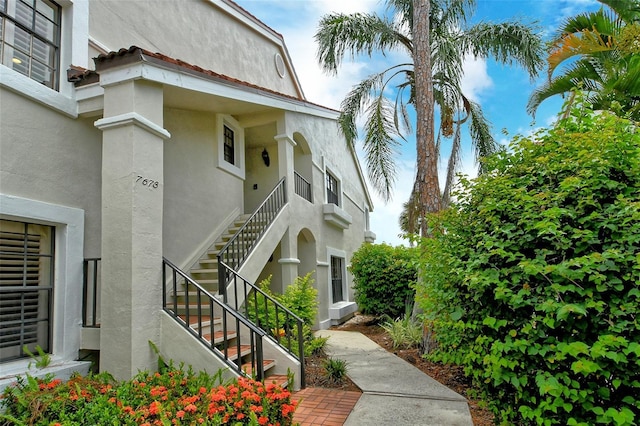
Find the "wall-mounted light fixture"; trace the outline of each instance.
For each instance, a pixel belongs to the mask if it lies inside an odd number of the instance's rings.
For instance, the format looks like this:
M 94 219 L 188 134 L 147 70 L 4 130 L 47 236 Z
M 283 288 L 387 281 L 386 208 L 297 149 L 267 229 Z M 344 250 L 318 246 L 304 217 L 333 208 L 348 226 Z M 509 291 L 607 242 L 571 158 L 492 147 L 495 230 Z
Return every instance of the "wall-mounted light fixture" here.
M 262 158 L 264 162 L 264 163 L 268 168 L 270 165 L 270 159 L 268 151 L 267 151 L 265 147 L 262 152 Z

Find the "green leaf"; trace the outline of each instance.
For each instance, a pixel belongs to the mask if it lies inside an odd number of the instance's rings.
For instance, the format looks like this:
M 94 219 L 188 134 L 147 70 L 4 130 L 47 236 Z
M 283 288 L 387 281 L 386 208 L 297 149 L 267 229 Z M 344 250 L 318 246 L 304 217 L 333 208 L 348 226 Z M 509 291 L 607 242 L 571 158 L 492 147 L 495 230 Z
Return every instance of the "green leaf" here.
M 587 311 L 584 305 L 574 304 L 566 304 L 558 309 L 556 316 L 558 320 L 563 320 L 567 318 L 571 314 L 577 314 L 580 316 L 586 315 Z
M 587 375 L 595 372 L 601 370 L 600 366 L 596 363 L 585 359 L 581 359 L 583 360 L 578 360 L 572 363 L 571 366 L 572 371 L 576 373 L 580 373 L 586 376 Z

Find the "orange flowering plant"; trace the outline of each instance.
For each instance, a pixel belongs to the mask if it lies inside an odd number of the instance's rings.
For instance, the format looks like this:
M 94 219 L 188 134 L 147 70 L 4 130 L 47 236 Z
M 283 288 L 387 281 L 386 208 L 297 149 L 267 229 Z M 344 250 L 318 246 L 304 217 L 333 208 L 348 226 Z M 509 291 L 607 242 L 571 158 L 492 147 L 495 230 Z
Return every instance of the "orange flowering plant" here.
M 118 383 L 106 373 L 85 377 L 75 376 L 65 383 L 49 376 L 41 380 L 31 377 L 23 378 L 4 391 L 0 404 L 4 409 L 4 413 L 0 414 L 0 424 L 59 425 L 64 426 L 90 424 L 107 425 L 253 425 L 291 426 L 296 404 L 289 391 L 273 383 L 264 383 L 243 377 L 227 383 L 222 383 L 222 375 L 195 374 L 191 369 L 175 368 L 171 366 L 157 373 L 142 372 L 130 381 Z

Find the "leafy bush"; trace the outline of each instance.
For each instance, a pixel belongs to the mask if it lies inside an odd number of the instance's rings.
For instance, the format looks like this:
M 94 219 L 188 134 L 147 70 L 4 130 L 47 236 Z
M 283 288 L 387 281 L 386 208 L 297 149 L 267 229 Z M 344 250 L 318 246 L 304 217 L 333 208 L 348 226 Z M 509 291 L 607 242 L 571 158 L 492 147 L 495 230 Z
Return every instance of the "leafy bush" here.
M 3 395 L 2 405 L 6 410 L 4 414 L 0 414 L 0 424 L 59 425 L 139 425 L 164 424 L 187 425 L 197 424 L 210 425 L 232 424 L 237 425 L 261 425 L 272 424 L 291 425 L 296 403 L 291 401 L 290 392 L 274 384 L 267 384 L 244 378 L 222 385 L 220 375 L 195 374 L 192 370 L 169 368 L 162 372 L 154 373 L 141 372 L 131 381 L 117 383 L 107 374 L 85 377 L 75 376 L 65 383 L 51 378 L 39 379 L 28 377 L 19 380 L 17 384 L 6 389 Z
M 463 365 L 467 374 L 473 377 L 504 422 L 547 425 L 636 424 L 640 421 L 640 225 L 640 135 L 630 123 L 605 114 L 596 115 L 579 102 L 569 117 L 554 128 L 530 138 L 515 138 L 511 153 L 503 152 L 487 162 L 488 173 L 471 182 L 464 180 L 453 209 L 430 219 L 435 236 L 422 242 L 424 282 L 417 295 L 435 331 L 439 345 L 431 357 Z
M 318 307 L 317 290 L 313 286 L 312 271 L 303 277 L 296 277 L 293 284 L 289 285 L 286 289 L 284 294 L 278 297 L 279 301 L 304 321 L 304 323 L 310 327 L 314 324 L 316 318 Z
M 318 306 L 317 291 L 313 286 L 312 272 L 302 277 L 297 277 L 292 284 L 287 287 L 284 294 L 275 294 L 270 289 L 271 275 L 258 285 L 265 293 L 279 302 L 288 309 L 303 320 L 304 351 L 307 356 L 324 347 L 325 342 L 317 341 L 311 330 L 316 318 Z M 247 300 L 247 317 L 280 341 L 284 339 L 287 343 L 291 342 L 291 350 L 298 356 L 298 343 L 297 327 L 292 320 L 287 323 L 287 318 L 281 309 L 276 310 L 274 304 L 270 302 L 265 305 L 265 296 L 252 293 Z
M 404 317 L 385 321 L 381 326 L 389 335 L 392 340 L 394 348 L 416 348 L 421 344 L 423 337 L 423 327 L 420 321 L 412 320 L 410 313 L 406 313 Z
M 362 313 L 395 318 L 403 314 L 407 303 L 412 303 L 415 295 L 414 285 L 416 280 L 417 270 L 417 249 L 400 246 L 395 247 L 385 244 L 364 244 L 352 255 L 350 270 L 354 277 L 355 300 Z

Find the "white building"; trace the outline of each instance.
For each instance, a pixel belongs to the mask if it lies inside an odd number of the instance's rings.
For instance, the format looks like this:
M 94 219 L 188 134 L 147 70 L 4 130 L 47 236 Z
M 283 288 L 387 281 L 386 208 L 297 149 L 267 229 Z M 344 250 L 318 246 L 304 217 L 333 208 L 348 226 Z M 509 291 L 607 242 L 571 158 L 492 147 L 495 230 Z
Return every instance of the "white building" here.
M 222 367 L 244 368 L 253 362 L 254 374 L 299 372 L 299 360 L 243 317 L 245 291 L 252 284 L 272 274 L 272 291 L 281 292 L 295 277 L 313 271 L 320 304 L 316 328 L 324 328 L 348 318 L 356 309 L 347 268 L 352 252 L 376 236 L 368 230 L 368 214 L 373 208 L 355 153 L 347 146 L 336 125 L 337 112 L 306 101 L 281 36 L 230 0 L 0 0 L 0 377 L 24 372 L 29 362 L 22 348 L 40 345 L 58 363 L 75 366 L 80 349 L 100 350 L 100 368 L 126 379 L 141 369 L 154 369 L 157 357 L 148 342 L 154 342 L 164 356 L 213 372 Z M 241 231 L 218 259 L 218 252 L 234 233 Z M 245 367 L 238 367 L 234 351 L 243 353 Z

